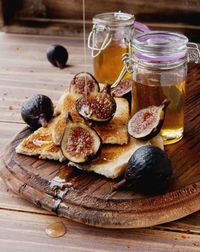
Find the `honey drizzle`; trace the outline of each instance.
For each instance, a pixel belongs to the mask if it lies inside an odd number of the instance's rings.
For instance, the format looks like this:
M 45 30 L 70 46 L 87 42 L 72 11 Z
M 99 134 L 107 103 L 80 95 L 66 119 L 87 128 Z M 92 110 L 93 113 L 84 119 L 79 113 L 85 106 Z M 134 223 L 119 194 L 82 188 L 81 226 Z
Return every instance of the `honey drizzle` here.
M 84 49 L 83 47 L 84 59 L 84 72 L 88 71 L 86 69 L 87 61 L 87 57 L 86 42 L 86 28 L 85 13 L 85 0 L 82 0 L 82 5 L 83 21 L 83 43 Z M 85 93 L 87 94 L 88 93 L 87 90 L 88 92 L 87 88 L 88 88 L 86 84 L 84 88 L 85 89 L 84 92 Z M 85 85 L 86 83 L 86 75 L 85 77 Z

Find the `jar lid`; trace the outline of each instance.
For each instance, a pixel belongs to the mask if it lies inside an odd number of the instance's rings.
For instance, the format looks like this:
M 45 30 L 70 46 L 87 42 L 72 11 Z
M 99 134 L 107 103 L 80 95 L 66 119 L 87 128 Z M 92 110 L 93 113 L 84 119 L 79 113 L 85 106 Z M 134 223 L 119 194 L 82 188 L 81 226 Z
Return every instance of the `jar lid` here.
M 137 57 L 145 60 L 158 61 L 164 61 L 177 60 L 186 56 L 188 39 L 187 37 L 181 34 L 171 32 L 161 31 L 151 31 L 153 32 L 144 33 L 135 37 L 133 40 L 133 45 L 134 53 Z
M 134 24 L 135 18 L 135 16 L 131 14 L 127 13 L 124 13 L 120 11 L 118 12 L 110 12 L 98 14 L 95 17 L 94 15 L 93 22 L 95 24 L 101 24 L 111 26 L 123 26 L 130 25 Z

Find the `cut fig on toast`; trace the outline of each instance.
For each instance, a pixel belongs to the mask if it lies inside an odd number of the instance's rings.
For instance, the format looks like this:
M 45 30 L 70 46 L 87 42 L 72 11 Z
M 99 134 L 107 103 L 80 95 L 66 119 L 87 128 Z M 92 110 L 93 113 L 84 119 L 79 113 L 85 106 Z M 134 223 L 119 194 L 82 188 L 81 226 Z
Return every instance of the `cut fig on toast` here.
M 87 94 L 97 92 L 99 92 L 100 89 L 99 84 L 97 81 L 90 73 L 86 72 L 81 72 L 77 74 L 76 74 L 70 84 L 70 93 L 83 94 Z
M 146 140 L 148 140 L 157 135 L 160 131 L 164 121 L 165 115 L 165 111 L 170 102 L 168 100 L 164 100 L 162 104 L 159 106 L 155 106 L 153 105 L 146 108 L 140 110 L 136 113 L 133 116 L 129 121 L 128 124 L 128 133 L 133 137 L 137 139 Z
M 80 122 L 73 122 L 70 113 L 67 113 L 66 118 L 66 125 L 65 129 L 61 143 L 61 149 L 64 156 L 69 160 L 76 163 L 83 163 L 91 160 L 95 158 L 98 154 L 100 150 L 101 144 L 101 140 L 99 136 L 94 129 L 91 128 L 84 123 Z
M 130 140 L 128 144 L 121 145 L 115 144 L 107 145 L 109 144 L 103 144 L 101 149 L 101 153 L 99 154 L 97 158 L 86 164 L 84 163 L 79 163 L 69 162 L 69 165 L 72 166 L 76 167 L 76 168 L 88 171 L 92 171 L 98 174 L 105 176 L 105 177 L 114 179 L 118 177 L 123 176 L 129 159 L 136 150 L 142 146 L 152 144 L 152 141 L 154 138 L 149 141 L 141 141 L 134 138 L 130 138 Z M 160 146 L 163 150 L 163 143 L 161 147 L 161 144 L 163 142 L 161 137 L 159 148 Z
M 129 109 L 131 112 L 131 100 L 132 94 L 131 94 L 133 83 L 134 85 L 134 82 L 132 78 L 127 78 L 125 79 L 120 81 L 120 82 L 116 87 L 111 90 L 111 95 L 114 97 L 120 97 L 120 98 L 122 97 L 126 99 L 128 101 L 129 105 Z
M 91 93 L 87 95 L 84 95 L 79 98 L 76 103 L 76 109 L 79 115 L 85 119 L 86 121 L 98 123 L 105 123 L 110 121 L 114 115 L 116 111 L 116 103 L 114 99 L 110 94 L 110 86 L 106 85 L 103 90 L 99 93 Z
M 121 97 L 128 98 L 131 94 L 132 86 L 134 83 L 133 79 L 132 78 L 128 78 L 126 79 L 125 79 L 121 81 L 120 82 L 116 87 L 111 90 L 111 95 L 115 97 Z

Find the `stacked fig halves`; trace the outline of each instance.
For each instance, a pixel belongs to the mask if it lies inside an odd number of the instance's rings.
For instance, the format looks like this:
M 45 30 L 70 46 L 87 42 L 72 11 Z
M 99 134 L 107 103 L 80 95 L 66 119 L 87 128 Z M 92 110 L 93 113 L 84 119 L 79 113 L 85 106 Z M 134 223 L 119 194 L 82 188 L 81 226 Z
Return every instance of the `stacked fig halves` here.
M 76 102 L 76 108 L 77 112 L 84 120 L 84 122 L 73 122 L 71 115 L 67 112 L 66 121 L 66 125 L 65 129 L 61 143 L 61 148 L 64 156 L 69 160 L 75 163 L 83 163 L 91 160 L 95 158 L 100 151 L 101 145 L 101 138 L 92 126 L 99 124 L 105 124 L 111 120 L 116 110 L 116 103 L 114 99 L 110 93 L 110 86 L 108 85 L 100 92 L 99 84 L 91 74 L 81 72 L 75 76 L 71 83 L 70 88 L 70 93 L 77 93 L 82 95 Z

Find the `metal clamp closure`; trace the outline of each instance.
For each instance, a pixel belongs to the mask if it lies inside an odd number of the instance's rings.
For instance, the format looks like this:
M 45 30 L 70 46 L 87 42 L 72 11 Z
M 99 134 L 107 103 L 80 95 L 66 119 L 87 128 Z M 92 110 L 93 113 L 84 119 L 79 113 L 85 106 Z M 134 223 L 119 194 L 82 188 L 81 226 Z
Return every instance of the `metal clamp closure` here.
M 117 86 L 127 72 L 131 74 L 133 73 L 133 65 L 134 61 L 132 55 L 132 40 L 127 41 L 125 38 L 125 43 L 129 44 L 128 45 L 128 53 L 123 54 L 122 57 L 122 61 L 124 65 L 120 74 L 116 81 L 111 85 L 111 88 L 113 88 Z
M 107 48 L 107 47 L 110 43 L 112 40 L 112 34 L 109 27 L 108 26 L 94 24 L 92 30 L 90 33 L 88 37 L 88 49 L 89 47 L 92 51 L 92 57 L 94 58 L 98 56 L 103 50 Z M 102 44 L 101 44 L 100 48 L 95 46 L 95 37 L 98 31 L 104 32 L 106 33 L 105 38 Z
M 197 44 L 192 42 L 188 42 L 190 43 L 187 43 L 187 47 L 188 51 L 187 56 L 187 60 L 188 62 L 192 62 L 197 64 L 200 63 L 200 52 Z

